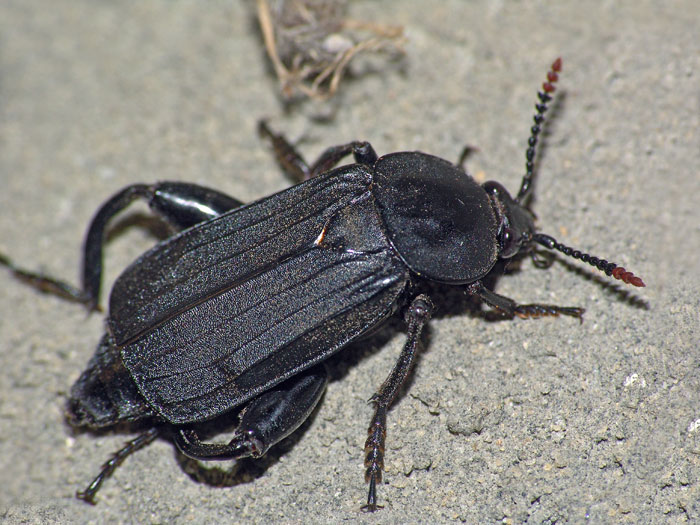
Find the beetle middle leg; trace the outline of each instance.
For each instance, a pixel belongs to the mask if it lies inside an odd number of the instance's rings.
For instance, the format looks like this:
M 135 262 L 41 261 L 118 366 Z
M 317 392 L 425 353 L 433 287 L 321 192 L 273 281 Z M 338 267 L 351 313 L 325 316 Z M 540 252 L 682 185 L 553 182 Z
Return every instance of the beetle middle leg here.
M 224 460 L 248 457 L 259 458 L 267 452 L 269 448 L 294 432 L 311 414 L 325 390 L 328 380 L 328 371 L 322 363 L 292 378 L 253 399 L 245 408 L 234 436 L 229 443 L 205 443 L 200 440 L 195 430 L 188 428 L 179 428 L 174 435 L 175 443 L 181 452 L 187 456 L 199 460 Z
M 502 312 L 509 317 L 517 316 L 524 319 L 533 318 L 537 318 L 545 316 L 554 316 L 565 315 L 577 318 L 582 322 L 585 309 L 578 307 L 564 307 L 553 305 L 534 303 L 536 304 L 520 304 L 509 298 L 498 294 L 486 288 L 479 280 L 468 286 L 467 291 L 471 294 L 477 296 L 490 306 Z
M 307 180 L 327 171 L 332 168 L 345 157 L 352 154 L 356 162 L 362 164 L 373 165 L 378 157 L 369 142 L 355 141 L 345 144 L 327 148 L 313 164 L 309 165 L 302 156 L 284 135 L 275 133 L 263 119 L 259 124 L 259 134 L 270 141 L 277 161 L 287 175 L 296 182 Z
M 401 387 L 407 378 L 415 360 L 415 350 L 423 329 L 429 320 L 434 305 L 426 295 L 419 295 L 412 302 L 408 309 L 405 317 L 408 324 L 407 337 L 404 347 L 394 367 L 377 392 L 369 399 L 375 406 L 375 411 L 368 430 L 368 437 L 365 444 L 365 479 L 369 484 L 367 504 L 362 509 L 373 512 L 382 507 L 377 505 L 376 490 L 376 485 L 381 482 L 384 465 L 384 455 L 386 436 L 386 422 L 387 412 Z

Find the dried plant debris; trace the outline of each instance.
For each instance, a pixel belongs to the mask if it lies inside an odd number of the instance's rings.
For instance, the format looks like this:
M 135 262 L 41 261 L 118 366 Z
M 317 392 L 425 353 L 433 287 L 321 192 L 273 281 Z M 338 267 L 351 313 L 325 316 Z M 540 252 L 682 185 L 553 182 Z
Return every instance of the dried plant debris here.
M 258 16 L 266 49 L 279 79 L 283 96 L 288 99 L 301 95 L 316 99 L 327 99 L 335 94 L 343 74 L 351 60 L 357 55 L 364 52 L 385 52 L 395 57 L 403 52 L 402 45 L 404 40 L 402 27 L 346 19 L 348 1 L 338 0 L 257 0 Z

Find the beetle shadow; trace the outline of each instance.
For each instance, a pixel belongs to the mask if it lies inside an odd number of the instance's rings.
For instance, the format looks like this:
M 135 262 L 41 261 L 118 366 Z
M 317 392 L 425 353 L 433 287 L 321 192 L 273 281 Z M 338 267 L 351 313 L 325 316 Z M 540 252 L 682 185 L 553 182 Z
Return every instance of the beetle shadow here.
M 331 381 L 342 381 L 350 370 L 363 360 L 384 349 L 391 339 L 398 333 L 404 334 L 404 339 L 400 342 L 403 349 L 407 325 L 403 317 L 405 307 L 367 334 L 349 345 L 340 352 L 328 359 L 327 363 L 330 373 Z M 484 311 L 479 299 L 465 292 L 464 287 L 431 282 L 426 281 L 418 285 L 410 295 L 427 294 L 435 306 L 431 319 L 440 319 L 467 315 L 491 321 L 509 320 L 509 318 L 490 310 Z M 433 334 L 430 321 L 428 322 L 421 335 L 412 369 L 396 396 L 391 406 L 395 406 L 409 391 L 416 375 L 412 372 L 419 367 L 424 353 L 430 351 Z M 487 286 L 492 286 L 500 275 L 489 275 L 483 280 Z M 382 386 L 380 381 L 367 395 L 368 400 Z M 387 368 L 386 372 L 387 376 L 393 368 Z M 372 416 L 368 412 L 367 424 Z
M 368 334 L 355 341 L 328 359 L 327 363 L 330 376 L 330 381 L 340 381 L 347 375 L 351 368 L 355 367 L 358 363 L 367 358 L 382 350 L 397 332 L 405 331 L 405 325 L 399 315 L 395 314 L 377 327 Z M 372 393 L 369 393 L 367 397 L 369 398 Z
M 466 316 L 474 317 L 491 322 L 509 321 L 510 318 L 490 309 L 484 310 L 479 299 L 465 292 L 465 287 L 425 281 L 418 284 L 411 294 L 413 296 L 423 293 L 429 296 L 435 307 L 431 319 L 439 319 Z M 354 342 L 327 361 L 331 376 L 331 381 L 340 381 L 346 376 L 349 370 L 365 359 L 384 349 L 397 332 L 404 334 L 404 338 L 401 344 L 403 348 L 407 326 L 403 318 L 404 309 L 393 315 L 368 335 Z M 410 390 L 417 376 L 414 372 L 420 365 L 423 355 L 431 349 L 433 334 L 430 321 L 424 328 L 419 342 L 412 370 L 400 388 L 390 408 L 396 405 Z M 499 260 L 493 270 L 481 281 L 492 290 L 501 275 L 512 273 L 517 267 Z M 382 383 L 378 383 L 366 396 L 368 400 L 380 387 Z M 366 424 L 370 422 L 371 412 L 368 412 Z M 393 367 L 386 369 L 387 376 Z

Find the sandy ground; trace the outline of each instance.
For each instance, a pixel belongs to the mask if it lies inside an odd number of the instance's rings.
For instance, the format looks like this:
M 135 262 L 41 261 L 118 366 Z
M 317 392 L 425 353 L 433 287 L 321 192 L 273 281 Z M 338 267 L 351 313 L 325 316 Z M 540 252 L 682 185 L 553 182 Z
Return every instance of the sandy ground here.
M 105 485 L 94 508 L 73 498 L 131 433 L 71 433 L 62 416 L 66 393 L 89 358 L 101 334 L 103 320 L 74 305 L 37 293 L 0 271 L 0 516 L 10 523 L 262 523 L 411 522 L 524 523 L 672 523 L 700 521 L 700 356 L 697 345 L 700 322 L 700 176 L 700 47 L 694 1 L 659 2 L 526 2 L 446 1 L 428 9 L 423 1 L 355 2 L 352 16 L 404 25 L 408 39 L 405 62 L 345 83 L 332 122 L 313 119 L 321 110 L 305 105 L 284 113 L 247 3 L 218 2 L 5 1 L 0 6 L 0 249 L 27 266 L 77 281 L 82 235 L 96 207 L 115 191 L 131 183 L 171 179 L 207 184 L 249 202 L 288 185 L 254 130 L 262 116 L 297 140 L 311 159 L 326 146 L 358 138 L 371 141 L 379 153 L 415 148 L 454 160 L 466 142 L 480 148 L 468 166 L 479 179 L 496 179 L 514 191 L 519 184 L 535 92 L 551 60 L 564 56 L 561 103 L 549 132 L 534 204 L 542 230 L 633 270 L 647 281 L 646 289 L 626 288 L 575 262 L 560 260 L 545 272 L 524 261 L 521 271 L 498 280 L 497 291 L 524 302 L 547 302 L 586 307 L 585 323 L 569 319 L 488 322 L 441 299 L 410 386 L 389 414 L 386 480 L 378 490 L 384 510 L 370 517 L 359 510 L 366 496 L 361 453 L 371 409 L 365 402 L 387 374 L 403 343 L 401 324 L 347 350 L 332 362 L 334 378 L 313 421 L 257 464 L 246 463 L 233 486 L 221 488 L 197 481 L 165 439 L 132 456 Z M 156 241 L 146 229 L 130 227 L 147 208 L 136 206 L 119 224 L 107 251 L 107 286 L 130 261 Z

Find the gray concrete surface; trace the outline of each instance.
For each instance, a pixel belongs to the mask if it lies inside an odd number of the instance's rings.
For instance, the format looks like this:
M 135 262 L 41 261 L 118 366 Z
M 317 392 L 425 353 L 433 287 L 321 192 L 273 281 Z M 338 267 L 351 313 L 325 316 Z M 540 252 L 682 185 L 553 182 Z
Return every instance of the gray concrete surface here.
M 268 194 L 288 184 L 255 134 L 255 121 L 265 115 L 294 138 L 305 136 L 303 149 L 310 158 L 329 145 L 357 138 L 371 140 L 379 153 L 416 148 L 453 160 L 466 142 L 480 148 L 468 165 L 476 177 L 497 179 L 513 190 L 519 183 L 535 91 L 553 57 L 564 56 L 563 101 L 551 128 L 539 176 L 535 207 L 542 230 L 625 266 L 646 279 L 646 289 L 623 288 L 576 263 L 559 263 L 542 272 L 525 260 L 521 271 L 498 280 L 498 291 L 519 300 L 585 306 L 585 323 L 569 319 L 493 322 L 443 306 L 433 323 L 410 386 L 389 414 L 386 480 L 378 490 L 384 509 L 376 515 L 363 515 L 362 449 L 371 410 L 366 401 L 391 367 L 404 339 L 399 329 L 347 350 L 334 364 L 335 377 L 317 414 L 303 432 L 275 450 L 265 465 L 233 487 L 217 488 L 188 477 L 169 442 L 161 440 L 132 457 L 106 483 L 94 508 L 73 498 L 130 433 L 73 434 L 63 421 L 65 395 L 91 354 L 103 328 L 99 314 L 87 317 L 82 308 L 37 293 L 0 271 L 0 519 L 10 523 L 437 523 L 675 523 L 700 521 L 700 356 L 698 351 L 700 251 L 700 133 L 700 49 L 695 2 L 442 2 L 430 8 L 420 1 L 355 2 L 353 17 L 404 24 L 408 36 L 406 66 L 345 83 L 333 123 L 315 122 L 308 107 L 284 114 L 247 4 L 235 2 L 120 2 L 8 0 L 0 3 L 0 249 L 26 266 L 77 281 L 82 234 L 96 207 L 117 189 L 135 182 L 176 179 L 214 186 L 247 201 Z M 107 251 L 107 287 L 125 265 L 155 241 L 143 228 L 119 228 Z

